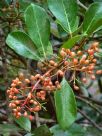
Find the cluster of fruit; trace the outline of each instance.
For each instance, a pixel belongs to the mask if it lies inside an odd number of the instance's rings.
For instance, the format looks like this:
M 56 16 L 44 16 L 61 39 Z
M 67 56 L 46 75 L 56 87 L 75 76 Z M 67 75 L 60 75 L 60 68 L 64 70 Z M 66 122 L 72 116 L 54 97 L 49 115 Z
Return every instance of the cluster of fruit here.
M 82 81 L 85 83 L 87 82 L 87 78 L 86 80 L 87 74 L 93 81 L 95 78 L 95 74 L 102 74 L 102 70 L 96 70 L 95 67 L 97 63 L 97 59 L 95 58 L 95 54 L 99 49 L 99 43 L 97 42 L 95 42 L 91 44 L 91 46 L 86 50 L 82 51 L 78 49 L 75 49 L 75 48 L 71 50 L 69 49 L 62 48 L 60 52 L 60 62 L 57 62 L 57 60 L 52 60 L 54 59 L 49 60 L 48 65 L 49 65 L 49 69 L 43 74 L 38 74 L 32 75 L 27 78 L 22 73 L 14 80 L 12 82 L 11 86 L 7 91 L 8 96 L 10 100 L 9 106 L 12 110 L 13 113 L 15 117 L 19 118 L 21 116 L 25 116 L 31 118 L 31 113 L 33 112 L 37 112 L 41 110 L 43 106 L 42 105 L 42 101 L 46 100 L 46 95 L 49 91 L 49 93 L 61 88 L 61 83 L 60 85 L 59 76 L 61 79 L 65 76 L 66 72 L 66 71 L 70 71 L 73 73 L 71 79 L 72 82 L 73 80 L 73 86 L 75 90 L 78 90 L 79 88 L 76 84 L 76 74 L 77 72 L 81 72 L 83 75 Z M 56 77 L 54 81 L 52 77 Z

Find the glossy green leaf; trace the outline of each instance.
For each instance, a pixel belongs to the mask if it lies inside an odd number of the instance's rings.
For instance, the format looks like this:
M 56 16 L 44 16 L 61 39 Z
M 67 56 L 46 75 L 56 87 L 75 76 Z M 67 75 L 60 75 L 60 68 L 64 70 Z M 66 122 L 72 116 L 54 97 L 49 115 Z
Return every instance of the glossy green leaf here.
M 14 119 L 19 126 L 25 130 L 29 132 L 31 131 L 31 123 L 29 119 L 25 117 L 21 116 L 23 117 L 17 118 L 19 119 L 14 118 Z
M 46 57 L 46 50 L 48 46 L 50 33 L 50 25 L 47 14 L 46 13 L 44 9 L 39 6 L 32 4 L 29 6 L 28 7 L 25 12 L 25 21 L 27 28 L 29 34 L 32 40 L 33 40 L 41 54 L 39 55 Z
M 81 41 L 82 36 L 80 35 L 76 35 L 78 36 L 75 36 L 70 39 L 61 46 L 61 48 L 72 48 L 80 39 Z
M 50 129 L 53 134 L 53 136 L 85 136 L 85 131 L 80 125 L 74 124 L 70 127 L 70 128 L 65 131 L 62 130 L 59 125 L 56 125 L 50 128 Z
M 77 25 L 76 26 L 75 28 L 75 23 L 77 19 L 77 1 L 75 0 L 48 0 L 48 4 L 51 11 L 58 20 L 60 24 L 65 30 L 71 34 L 71 33 L 77 29 L 77 27 L 76 29 Z
M 35 129 L 32 133 L 34 136 L 52 136 L 52 135 L 49 129 L 46 125 L 43 125 Z
M 37 49 L 33 42 L 28 35 L 23 32 L 19 31 L 15 31 L 17 32 L 13 32 L 9 34 L 6 40 L 7 45 L 11 48 L 18 54 L 24 56 L 24 57 L 36 60 L 39 60 L 39 56 L 37 55 L 39 55 L 37 51 Z
M 61 89 L 56 91 L 54 95 L 55 101 L 56 110 L 57 118 L 59 124 L 62 129 L 64 130 L 68 129 L 71 124 L 75 121 L 77 112 L 76 109 L 76 103 L 72 88 L 70 86 L 66 80 L 64 78 L 61 84 Z
M 85 35 L 90 35 L 91 34 L 102 25 L 102 2 L 95 2 L 97 3 L 93 3 L 88 9 L 85 15 L 85 16 L 83 23 L 83 31 Z

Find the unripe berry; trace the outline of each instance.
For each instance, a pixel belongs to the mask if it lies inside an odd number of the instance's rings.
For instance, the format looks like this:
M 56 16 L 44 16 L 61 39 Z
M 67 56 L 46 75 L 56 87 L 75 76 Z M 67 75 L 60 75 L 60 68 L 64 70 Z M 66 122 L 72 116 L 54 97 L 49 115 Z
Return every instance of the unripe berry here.
M 95 50 L 97 53 L 99 50 L 99 48 L 96 47 Z
M 27 118 L 28 114 L 25 110 L 24 115 L 25 118 L 26 116 Z
M 82 82 L 85 83 L 87 82 L 87 79 L 86 78 L 82 78 Z
M 52 60 L 50 60 L 49 63 L 54 66 L 55 64 L 56 63 Z
M 62 49 L 60 52 L 60 54 L 63 58 L 64 57 L 67 55 L 66 52 L 65 53 Z
M 85 55 L 83 55 L 82 58 L 84 60 L 88 57 Z
M 9 95 L 9 98 L 12 99 L 14 97 L 11 95 Z
M 24 74 L 22 73 L 19 74 L 19 79 L 23 80 L 24 78 Z
M 38 102 L 36 101 L 34 101 L 34 105 L 38 105 Z
M 82 55 L 82 51 L 79 50 L 77 53 L 77 55 Z
M 99 43 L 100 42 L 95 42 L 93 43 L 92 44 L 93 47 L 98 47 Z
M 88 69 L 90 70 L 93 70 L 95 66 L 94 65 L 91 65 L 91 67 L 90 65 Z
M 91 79 L 94 80 L 96 79 L 95 75 L 91 75 Z
M 75 85 L 74 84 L 74 89 L 77 90 L 79 90 L 79 87 Z
M 85 60 L 85 63 L 86 65 L 89 64 L 89 60 Z
M 73 57 L 77 56 L 76 55 L 75 52 L 70 52 L 70 56 Z
M 33 82 L 35 79 L 35 78 L 32 74 L 30 78 Z
M 17 96 L 13 96 L 13 99 L 16 100 L 17 98 Z
M 30 92 L 28 95 L 28 99 L 31 99 L 32 98 L 32 94 Z
M 34 103 L 34 100 L 30 100 L 30 103 Z
M 29 84 L 30 82 L 30 80 L 29 79 L 25 79 L 25 82 Z

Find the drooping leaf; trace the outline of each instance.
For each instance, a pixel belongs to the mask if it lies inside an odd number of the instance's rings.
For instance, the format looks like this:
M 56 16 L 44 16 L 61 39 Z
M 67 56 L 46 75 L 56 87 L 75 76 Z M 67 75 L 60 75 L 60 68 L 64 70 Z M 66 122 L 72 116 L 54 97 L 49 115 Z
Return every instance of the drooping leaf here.
M 52 136 L 52 135 L 49 129 L 46 125 L 43 125 L 39 127 L 34 130 L 32 134 L 35 136 Z
M 58 20 L 60 24 L 65 30 L 66 31 L 70 33 L 70 34 L 77 29 L 77 27 L 76 29 L 77 25 L 76 26 L 75 28 L 75 23 L 77 19 L 77 1 L 75 0 L 48 0 L 48 4 L 51 11 Z
M 75 44 L 76 43 L 83 37 L 81 35 L 77 35 L 73 37 L 64 43 L 61 47 L 62 48 L 72 48 Z
M 90 35 L 91 34 L 102 25 L 102 2 L 97 2 L 92 4 L 91 4 L 86 13 L 85 16 L 83 23 L 83 31 L 85 35 Z
M 29 132 L 31 131 L 31 123 L 29 119 L 25 117 L 21 116 L 23 117 L 17 118 L 19 119 L 14 118 L 14 119 L 19 126 L 25 130 Z
M 54 136 L 85 136 L 85 131 L 80 125 L 74 124 L 70 127 L 68 127 L 70 128 L 65 131 L 62 130 L 59 125 L 56 125 L 50 128 L 50 129 Z
M 32 4 L 29 6 L 28 7 L 25 12 L 25 21 L 27 28 L 29 34 L 32 40 L 33 40 L 36 45 L 38 49 L 41 53 L 40 55 L 43 55 L 45 58 L 46 54 L 46 50 L 48 46 L 50 33 L 50 25 L 47 14 L 46 13 L 44 9 L 39 6 Z
M 61 84 L 61 89 L 56 91 L 54 95 L 55 101 L 56 110 L 57 118 L 59 124 L 62 129 L 64 130 L 68 129 L 71 124 L 75 121 L 76 117 L 76 112 L 77 114 L 76 109 L 76 103 L 72 88 L 70 86 L 64 78 Z
M 24 57 L 36 60 L 39 60 L 39 55 L 38 57 L 39 54 L 36 47 L 33 42 L 28 35 L 23 32 L 19 31 L 15 31 L 17 32 L 13 32 L 9 34 L 6 40 L 7 45 L 11 48 L 18 54 L 24 56 Z

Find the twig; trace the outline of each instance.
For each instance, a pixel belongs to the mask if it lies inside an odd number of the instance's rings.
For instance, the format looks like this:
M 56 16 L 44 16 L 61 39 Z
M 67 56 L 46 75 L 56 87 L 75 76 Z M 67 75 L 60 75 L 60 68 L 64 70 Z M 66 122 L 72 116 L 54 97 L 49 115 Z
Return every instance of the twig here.
M 96 111 L 100 114 L 102 115 L 102 112 L 98 109 L 91 103 L 83 98 L 82 98 L 78 96 L 76 96 L 77 99 L 82 101 L 89 105 L 91 108 L 95 109 L 95 111 Z
M 85 96 L 80 95 L 80 97 L 84 98 L 93 102 L 98 105 L 102 106 L 102 101 L 99 101 Z
M 36 125 L 38 128 L 40 126 L 40 122 L 38 113 L 36 111 L 35 115 Z
M 84 3 L 82 3 L 78 0 L 77 1 L 78 5 L 86 10 L 89 9 L 84 5 L 82 4 Z
M 78 112 L 83 116 L 90 122 L 91 122 L 92 125 L 97 128 L 97 129 L 102 131 L 102 128 L 101 128 L 92 120 L 82 111 L 79 109 L 78 108 Z

